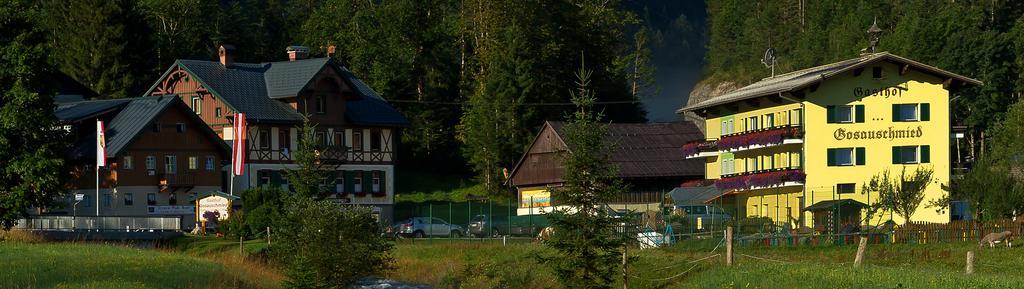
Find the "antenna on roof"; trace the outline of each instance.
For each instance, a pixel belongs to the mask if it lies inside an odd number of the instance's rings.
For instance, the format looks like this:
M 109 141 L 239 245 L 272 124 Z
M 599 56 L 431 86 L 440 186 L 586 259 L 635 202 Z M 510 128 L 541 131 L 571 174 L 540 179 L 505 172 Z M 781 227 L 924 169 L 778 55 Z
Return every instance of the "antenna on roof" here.
M 767 67 L 771 69 L 771 76 L 774 77 L 776 61 L 775 52 L 774 48 L 770 47 L 765 51 L 765 52 L 761 60 L 761 63 L 765 65 Z

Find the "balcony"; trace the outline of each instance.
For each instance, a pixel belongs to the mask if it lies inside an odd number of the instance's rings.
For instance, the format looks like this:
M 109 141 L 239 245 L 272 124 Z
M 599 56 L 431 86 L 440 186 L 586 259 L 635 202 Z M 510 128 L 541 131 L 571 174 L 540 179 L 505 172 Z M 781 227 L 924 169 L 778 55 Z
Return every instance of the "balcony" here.
M 798 167 L 788 168 L 756 171 L 738 174 L 723 175 L 722 178 L 715 181 L 715 186 L 724 191 L 744 191 L 773 188 L 803 186 L 807 175 Z
M 189 173 L 173 174 L 163 173 L 158 176 L 159 180 L 158 181 L 159 186 L 164 189 L 174 187 L 194 187 L 196 184 L 196 175 L 193 173 Z
M 783 126 L 759 130 L 726 135 L 717 141 L 716 146 L 719 152 L 736 152 L 771 147 L 788 144 L 803 144 L 803 132 L 800 126 Z
M 717 156 L 719 153 L 717 147 L 716 140 L 713 139 L 709 140 L 698 140 L 689 142 L 683 145 L 682 152 L 686 159 L 701 158 L 706 157 Z

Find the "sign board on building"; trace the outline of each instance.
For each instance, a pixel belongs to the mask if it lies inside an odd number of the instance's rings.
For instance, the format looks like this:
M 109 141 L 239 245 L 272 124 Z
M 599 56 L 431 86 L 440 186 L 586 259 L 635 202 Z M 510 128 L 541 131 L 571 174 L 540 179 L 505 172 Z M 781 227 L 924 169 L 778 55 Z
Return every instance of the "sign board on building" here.
M 520 198 L 520 208 L 532 208 L 547 207 L 551 206 L 550 192 L 546 190 L 542 189 L 543 190 L 527 190 L 521 191 Z
M 147 213 L 151 215 L 180 215 L 191 214 L 195 212 L 195 206 L 189 205 L 182 205 L 180 206 L 148 206 Z
M 227 198 L 217 195 L 211 195 L 198 200 L 198 205 L 196 210 L 197 214 L 197 220 L 200 220 L 216 218 L 218 221 L 227 219 L 230 213 L 231 201 Z
M 84 194 L 75 194 L 75 201 L 83 201 L 84 199 Z

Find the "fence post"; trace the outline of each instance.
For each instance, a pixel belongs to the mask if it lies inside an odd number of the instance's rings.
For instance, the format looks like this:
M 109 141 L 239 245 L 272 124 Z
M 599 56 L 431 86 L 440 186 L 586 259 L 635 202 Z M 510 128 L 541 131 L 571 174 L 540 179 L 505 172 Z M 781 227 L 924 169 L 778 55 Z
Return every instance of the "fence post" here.
M 269 247 L 271 244 L 271 229 L 268 225 L 267 230 L 267 243 Z
M 973 274 L 974 270 L 974 252 L 972 251 L 968 251 L 967 253 L 966 262 L 966 266 L 965 270 L 966 274 Z
M 862 264 L 867 243 L 867 238 L 864 236 L 860 236 L 859 244 L 855 259 L 854 266 L 856 268 L 861 266 Z
M 725 234 L 726 252 L 726 266 L 733 266 L 733 226 L 727 226 Z
M 243 237 L 241 236 L 239 236 L 239 252 L 240 256 L 244 258 L 243 245 Z

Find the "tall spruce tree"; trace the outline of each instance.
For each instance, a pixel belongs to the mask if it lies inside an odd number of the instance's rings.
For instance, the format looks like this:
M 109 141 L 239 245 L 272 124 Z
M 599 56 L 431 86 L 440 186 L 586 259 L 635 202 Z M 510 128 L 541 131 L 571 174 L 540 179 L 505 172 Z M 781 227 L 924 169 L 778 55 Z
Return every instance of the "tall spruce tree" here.
M 0 2 L 0 224 L 5 229 L 9 229 L 17 219 L 23 217 L 30 206 L 45 207 L 60 199 L 66 179 L 66 165 L 63 159 L 64 149 L 64 131 L 59 129 L 53 111 L 54 83 L 49 82 L 55 70 L 47 59 L 49 48 L 46 44 L 44 32 L 38 29 L 39 5 L 31 1 L 18 1 Z
M 600 114 L 593 111 L 594 96 L 590 90 L 591 73 L 582 66 L 577 74 L 578 89 L 571 97 L 577 109 L 562 129 L 562 136 L 568 148 L 560 154 L 564 170 L 564 186 L 552 189 L 552 198 L 564 208 L 551 211 L 548 216 L 553 228 L 553 233 L 546 245 L 558 253 L 541 257 L 541 261 L 551 266 L 564 287 L 569 288 L 610 288 L 619 267 L 620 250 L 626 241 L 624 234 L 616 232 L 617 219 L 612 215 L 607 205 L 616 195 L 625 192 L 625 188 L 618 175 L 618 169 L 611 161 L 612 144 L 607 141 L 607 126 L 599 122 Z
M 297 196 L 315 199 L 323 199 L 334 193 L 329 188 L 333 187 L 333 181 L 331 177 L 334 172 L 334 168 L 324 162 L 322 157 L 332 153 L 339 148 L 324 145 L 316 140 L 316 128 L 309 120 L 307 115 L 298 130 L 298 148 L 290 154 L 298 168 L 286 170 L 285 175 L 291 189 Z

